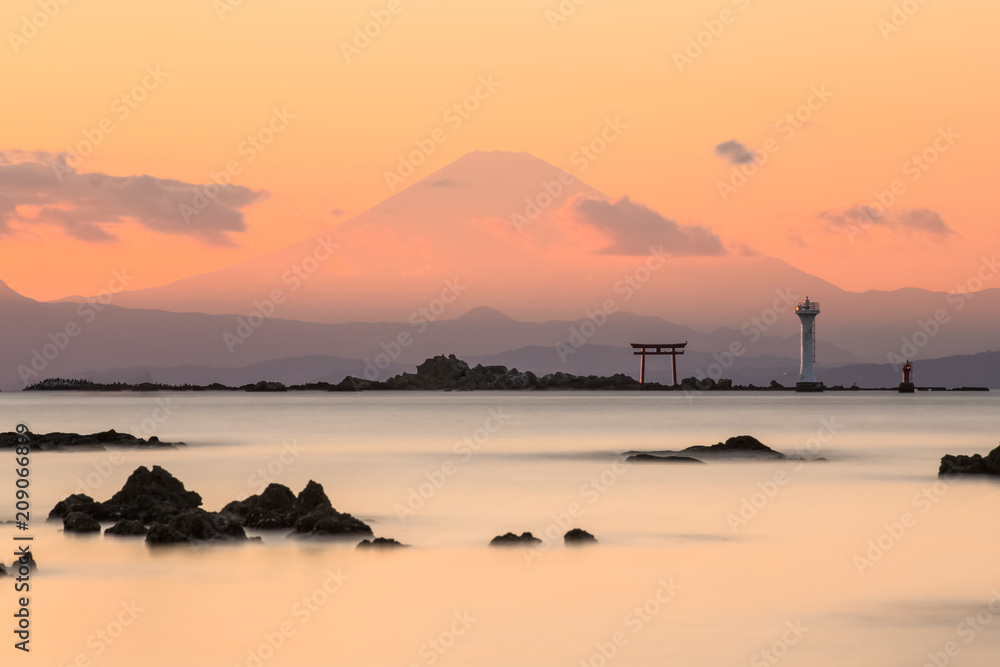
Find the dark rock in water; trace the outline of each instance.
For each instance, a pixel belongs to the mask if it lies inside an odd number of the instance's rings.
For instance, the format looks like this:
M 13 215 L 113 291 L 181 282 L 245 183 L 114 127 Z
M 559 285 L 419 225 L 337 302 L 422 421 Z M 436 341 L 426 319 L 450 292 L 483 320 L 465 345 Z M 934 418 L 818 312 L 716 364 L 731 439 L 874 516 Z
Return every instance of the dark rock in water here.
M 181 509 L 197 508 L 202 504 L 201 496 L 196 492 L 186 490 L 185 485 L 160 466 L 153 466 L 151 471 L 144 466 L 140 466 L 130 475 L 122 489 L 111 498 L 109 503 L 126 507 L 159 503 L 173 505 Z
M 190 539 L 200 541 L 225 541 L 234 540 L 241 541 L 246 539 L 246 533 L 236 518 L 229 515 L 220 513 L 208 512 L 199 508 L 185 510 L 176 516 L 168 523 L 171 527 Z
M 334 508 L 319 508 L 297 520 L 294 527 L 294 532 L 297 536 L 328 537 L 373 536 L 373 531 L 368 525 L 349 514 L 337 512 Z
M 235 517 L 227 514 L 208 512 L 199 508 L 183 510 L 167 522 L 155 522 L 149 529 L 146 539 L 147 544 L 153 546 L 165 544 L 242 541 L 246 541 L 247 537 L 243 528 Z
M 88 508 L 96 503 L 90 496 L 83 494 L 72 494 L 62 501 L 58 502 L 50 512 L 48 516 L 48 520 L 60 519 L 64 517 L 72 511 L 78 511 L 79 507 L 84 506 Z
M 575 545 L 596 544 L 597 542 L 595 536 L 584 530 L 575 528 L 567 532 L 564 536 L 564 543 L 567 545 Z
M 712 446 L 697 445 L 678 451 L 668 450 L 647 452 L 633 451 L 625 452 L 626 456 L 645 454 L 661 456 L 690 456 L 702 459 L 707 458 L 733 460 L 775 460 L 786 459 L 785 455 L 768 447 L 752 436 L 746 435 L 739 435 Z
M 74 494 L 56 504 L 48 516 L 50 520 L 64 517 L 73 512 L 86 514 L 98 521 L 118 521 L 123 518 L 139 521 L 146 525 L 155 522 L 166 522 L 181 511 L 199 506 L 201 502 L 200 495 L 192 491 L 187 491 L 182 483 L 161 467 L 155 465 L 151 471 L 144 467 L 137 468 L 128 479 L 122 489 L 106 502 L 96 502 L 85 494 Z
M 245 527 L 255 529 L 282 529 L 293 528 L 296 536 L 330 537 L 373 536 L 372 529 L 363 522 L 348 514 L 338 512 L 333 507 L 321 484 L 311 480 L 296 497 L 288 487 L 277 484 L 270 484 L 261 495 L 252 496 L 242 501 L 235 501 L 225 506 L 223 513 L 231 516 Z
M 294 509 L 295 513 L 300 517 L 319 509 L 332 509 L 332 505 L 324 490 L 322 485 L 314 481 L 310 480 L 295 500 Z
M 1000 476 L 1000 446 L 984 457 L 978 454 L 970 456 L 964 455 L 947 455 L 942 458 L 939 470 L 939 476 L 966 475 L 977 475 Z
M 519 536 L 513 533 L 509 532 L 506 534 L 493 538 L 489 544 L 491 546 L 520 546 L 541 544 L 542 540 L 533 536 L 531 532 L 524 532 Z
M 188 538 L 177 530 L 168 525 L 161 523 L 154 523 L 150 528 L 146 536 L 145 543 L 150 546 L 160 546 L 182 544 L 187 544 L 191 542 Z
M 37 571 L 37 566 L 32 553 L 30 551 L 16 559 L 9 567 L 0 562 L 0 577 L 9 576 L 19 576 L 21 566 L 26 565 L 29 573 L 33 573 Z
M 135 520 L 123 519 L 111 527 L 105 530 L 105 535 L 124 536 L 143 536 L 147 534 L 148 530 L 141 522 Z
M 701 460 L 690 457 L 682 456 L 659 456 L 651 454 L 638 454 L 627 457 L 626 462 L 633 462 L 677 463 L 683 464 L 687 463 L 704 464 Z
M 101 527 L 98 520 L 87 514 L 80 512 L 71 512 L 63 518 L 64 531 L 68 533 L 86 533 L 101 532 Z
M 125 433 L 119 433 L 113 430 L 85 435 L 74 433 L 62 433 L 56 432 L 45 434 L 26 434 L 34 451 L 65 451 L 94 449 L 103 450 L 109 447 L 120 448 L 174 448 L 178 446 L 184 446 L 184 443 L 165 443 L 154 437 L 147 440 Z M 0 449 L 15 447 L 21 434 L 14 432 L 0 433 Z
M 394 539 L 388 538 L 376 538 L 373 540 L 366 539 L 359 543 L 356 548 L 361 549 L 383 549 L 406 548 L 410 545 L 405 545 Z
M 223 507 L 223 513 L 230 514 L 238 518 L 244 527 L 263 530 L 286 529 L 293 527 L 297 517 L 295 508 L 296 504 L 296 496 L 289 488 L 283 485 L 272 483 L 261 494 L 251 496 L 242 501 L 234 501 Z

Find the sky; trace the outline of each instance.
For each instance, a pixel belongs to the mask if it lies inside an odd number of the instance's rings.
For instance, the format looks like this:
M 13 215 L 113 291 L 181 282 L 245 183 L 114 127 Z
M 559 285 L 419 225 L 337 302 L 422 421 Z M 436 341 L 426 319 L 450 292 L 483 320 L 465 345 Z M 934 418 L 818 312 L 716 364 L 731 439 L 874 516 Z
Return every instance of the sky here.
M 108 0 L 7 0 L 0 9 L 0 84 L 8 94 L 0 140 L 0 279 L 27 296 L 42 300 L 100 292 L 123 270 L 133 277 L 129 289 L 152 287 L 223 267 L 297 242 L 337 226 L 473 150 L 525 151 L 562 168 L 615 200 L 626 197 L 673 221 L 710 228 L 730 251 L 771 255 L 848 290 L 919 288 L 949 291 L 966 282 L 1000 243 L 1000 224 L 993 183 L 1000 144 L 997 131 L 1000 5 L 985 0 L 807 3 L 796 0 L 685 1 L 619 0 L 404 0 L 348 1 L 180 0 L 153 4 Z M 232 184 L 214 190 L 213 179 Z

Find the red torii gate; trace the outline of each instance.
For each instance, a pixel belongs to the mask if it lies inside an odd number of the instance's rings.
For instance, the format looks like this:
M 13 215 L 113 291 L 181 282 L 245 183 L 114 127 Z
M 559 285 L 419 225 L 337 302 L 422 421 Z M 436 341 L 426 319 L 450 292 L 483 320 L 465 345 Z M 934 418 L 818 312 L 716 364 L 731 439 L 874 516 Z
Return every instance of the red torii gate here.
M 636 350 L 632 354 L 640 356 L 640 384 L 644 384 L 645 376 L 645 359 L 646 355 L 670 355 L 672 359 L 672 372 L 673 386 L 677 386 L 677 373 L 676 356 L 684 353 L 684 349 L 688 343 L 665 344 L 642 344 L 632 343 L 631 347 Z

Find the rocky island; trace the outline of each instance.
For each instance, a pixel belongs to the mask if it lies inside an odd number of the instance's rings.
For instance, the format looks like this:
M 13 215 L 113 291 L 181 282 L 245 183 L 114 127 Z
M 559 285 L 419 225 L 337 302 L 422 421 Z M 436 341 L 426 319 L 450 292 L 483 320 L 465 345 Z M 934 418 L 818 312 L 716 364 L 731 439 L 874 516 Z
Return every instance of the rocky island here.
M 939 470 L 939 476 L 955 476 L 962 475 L 985 476 L 1000 476 L 1000 445 L 984 457 L 977 453 L 971 456 L 965 455 L 946 455 L 942 458 Z
M 198 493 L 186 489 L 183 483 L 161 467 L 148 468 L 141 466 L 131 474 L 122 489 L 105 502 L 99 502 L 84 494 L 74 494 L 56 504 L 48 516 L 49 520 L 62 520 L 66 533 L 100 533 L 102 522 L 115 524 L 103 531 L 106 536 L 145 536 L 146 543 L 151 546 L 221 542 L 242 542 L 248 540 L 246 529 L 291 531 L 289 536 L 309 538 L 374 538 L 373 530 L 362 521 L 348 514 L 335 511 L 321 484 L 311 480 L 297 496 L 286 486 L 271 483 L 261 494 L 230 502 L 219 513 L 201 509 L 202 499 Z M 390 540 L 375 540 L 376 546 L 386 546 Z
M 73 433 L 64 433 L 56 432 L 43 434 L 8 432 L 0 433 L 0 449 L 13 448 L 19 443 L 19 437 L 27 437 L 32 449 L 38 451 L 59 451 L 104 450 L 111 448 L 146 449 L 151 448 L 174 448 L 186 445 L 182 442 L 173 443 L 160 441 L 155 435 L 145 439 L 126 433 L 120 433 L 114 430 L 84 435 Z

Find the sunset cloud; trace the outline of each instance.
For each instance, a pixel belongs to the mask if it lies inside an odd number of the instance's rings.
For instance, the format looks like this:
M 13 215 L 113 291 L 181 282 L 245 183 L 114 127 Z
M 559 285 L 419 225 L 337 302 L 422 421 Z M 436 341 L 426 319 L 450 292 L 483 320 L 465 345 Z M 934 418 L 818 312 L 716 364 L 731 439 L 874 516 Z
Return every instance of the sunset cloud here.
M 0 151 L 0 236 L 11 233 L 11 223 L 61 226 L 67 235 L 85 242 L 112 242 L 118 238 L 108 227 L 127 222 L 135 222 L 154 232 L 195 237 L 211 245 L 231 245 L 230 233 L 245 232 L 246 226 L 242 209 L 266 197 L 266 193 L 234 185 L 208 186 L 218 193 L 189 225 L 179 210 L 182 205 L 190 206 L 195 198 L 206 191 L 206 186 L 145 175 L 121 177 L 98 173 L 80 173 L 66 164 L 65 156 L 36 151 Z
M 747 164 L 753 162 L 754 158 L 754 153 L 739 142 L 734 140 L 730 140 L 719 144 L 714 148 L 717 155 L 725 158 L 733 164 Z
M 938 212 L 928 209 L 906 209 L 881 213 L 870 206 L 855 206 L 841 211 L 824 211 L 817 216 L 818 220 L 827 230 L 846 229 L 857 227 L 867 228 L 871 226 L 878 226 L 891 230 L 909 233 L 917 232 L 940 238 L 959 235 L 943 219 Z
M 683 225 L 665 217 L 654 211 L 625 197 L 616 202 L 587 198 L 578 199 L 572 206 L 577 221 L 591 226 L 606 235 L 610 243 L 599 253 L 613 255 L 633 255 L 640 256 L 648 254 L 651 246 L 663 246 L 664 250 L 675 256 L 711 256 L 725 254 L 725 250 L 719 237 L 707 227 L 696 225 Z

